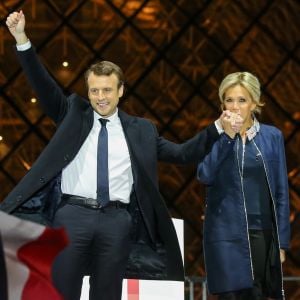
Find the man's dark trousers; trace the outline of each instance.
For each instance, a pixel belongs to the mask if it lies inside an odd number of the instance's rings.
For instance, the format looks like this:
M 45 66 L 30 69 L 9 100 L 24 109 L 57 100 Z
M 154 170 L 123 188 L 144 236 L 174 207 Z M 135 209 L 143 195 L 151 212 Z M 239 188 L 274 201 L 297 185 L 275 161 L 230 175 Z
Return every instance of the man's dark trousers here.
M 74 205 L 66 204 L 56 212 L 54 223 L 54 227 L 64 226 L 68 233 L 70 240 L 70 244 L 57 258 L 54 264 L 53 271 L 53 276 L 54 284 L 63 296 L 65 300 L 75 300 L 80 299 L 83 276 L 87 274 L 87 269 L 90 269 L 90 300 L 120 300 L 122 291 L 122 282 L 130 249 L 130 241 L 131 217 L 126 208 L 121 208 L 114 206 L 101 209 L 95 209 Z

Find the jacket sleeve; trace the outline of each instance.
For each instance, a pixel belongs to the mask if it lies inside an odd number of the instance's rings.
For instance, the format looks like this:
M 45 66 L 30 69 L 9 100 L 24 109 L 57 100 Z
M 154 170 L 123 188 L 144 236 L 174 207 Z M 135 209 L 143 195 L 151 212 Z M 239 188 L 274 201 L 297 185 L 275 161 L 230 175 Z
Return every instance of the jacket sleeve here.
M 218 170 L 222 167 L 222 163 L 226 157 L 232 153 L 235 142 L 236 141 L 232 139 L 224 133 L 219 136 L 219 138 L 213 145 L 211 150 L 198 165 L 197 174 L 197 179 L 201 182 L 207 185 L 211 185 L 216 177 Z
M 290 213 L 289 204 L 289 194 L 287 172 L 285 153 L 284 140 L 281 132 L 279 138 L 279 143 L 278 147 L 279 155 L 279 169 L 278 173 L 276 177 L 277 182 L 276 183 L 275 197 L 276 201 L 276 207 L 278 231 L 280 244 L 280 248 L 285 249 L 289 248 L 290 234 L 290 226 L 289 217 Z
M 39 102 L 44 112 L 56 123 L 58 123 L 62 120 L 66 113 L 68 108 L 68 103 L 67 98 L 60 87 L 56 82 L 50 75 L 46 69 L 40 61 L 33 47 L 32 47 L 27 50 L 23 51 L 16 51 L 16 53 L 24 72 L 31 86 L 35 91 L 38 97 Z
M 157 137 L 157 142 L 158 160 L 173 163 L 196 163 L 198 164 L 200 160 L 202 160 L 205 154 L 209 152 L 213 144 L 219 137 L 217 130 L 214 124 L 212 124 L 197 134 L 192 138 L 183 143 L 179 144 L 170 141 L 160 136 Z

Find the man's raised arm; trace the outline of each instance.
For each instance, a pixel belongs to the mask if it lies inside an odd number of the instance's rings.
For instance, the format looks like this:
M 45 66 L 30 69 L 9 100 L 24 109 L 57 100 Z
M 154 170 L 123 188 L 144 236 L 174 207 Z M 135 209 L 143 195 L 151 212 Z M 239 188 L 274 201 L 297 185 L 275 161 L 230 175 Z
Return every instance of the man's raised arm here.
M 28 80 L 29 80 L 31 86 L 35 91 L 44 112 L 57 123 L 61 121 L 65 115 L 68 108 L 67 98 L 64 94 L 61 88 L 49 73 L 40 61 L 35 52 L 25 32 L 25 24 L 26 26 L 25 16 L 22 11 L 18 12 L 14 12 L 9 15 L 6 22 L 8 29 L 16 41 L 17 55 Z

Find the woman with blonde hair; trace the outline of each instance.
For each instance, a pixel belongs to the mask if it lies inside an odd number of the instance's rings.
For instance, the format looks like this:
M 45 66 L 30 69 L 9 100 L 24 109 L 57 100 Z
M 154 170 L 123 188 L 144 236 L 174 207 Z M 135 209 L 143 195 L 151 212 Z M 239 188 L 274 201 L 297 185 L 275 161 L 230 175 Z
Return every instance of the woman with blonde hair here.
M 210 293 L 219 295 L 219 299 L 241 299 L 258 300 L 271 298 L 276 299 L 284 299 L 281 264 L 285 259 L 285 251 L 289 246 L 290 231 L 289 214 L 288 184 L 283 135 L 277 128 L 257 122 L 255 115 L 259 113 L 264 105 L 261 101 L 261 90 L 259 81 L 253 74 L 246 72 L 238 72 L 227 75 L 223 80 L 219 88 L 219 96 L 222 109 L 239 115 L 244 120 L 239 132 L 230 134 L 219 128 L 220 136 L 202 162 L 198 166 L 197 175 L 199 180 L 207 186 L 207 202 L 204 229 L 204 250 L 208 287 Z

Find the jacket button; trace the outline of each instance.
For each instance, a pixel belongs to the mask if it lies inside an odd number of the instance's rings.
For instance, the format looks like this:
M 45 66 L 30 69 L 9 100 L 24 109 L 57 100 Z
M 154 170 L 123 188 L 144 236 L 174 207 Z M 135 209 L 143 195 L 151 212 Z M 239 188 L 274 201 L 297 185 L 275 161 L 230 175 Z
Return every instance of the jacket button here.
M 64 161 L 69 161 L 69 155 L 65 155 L 64 157 Z
M 38 180 L 40 180 L 40 183 L 45 183 L 45 179 L 46 178 L 42 177 Z
M 22 199 L 22 195 L 18 195 L 17 198 L 17 200 L 15 201 L 20 202 Z

